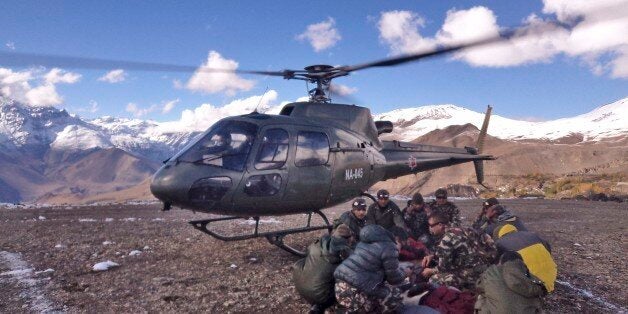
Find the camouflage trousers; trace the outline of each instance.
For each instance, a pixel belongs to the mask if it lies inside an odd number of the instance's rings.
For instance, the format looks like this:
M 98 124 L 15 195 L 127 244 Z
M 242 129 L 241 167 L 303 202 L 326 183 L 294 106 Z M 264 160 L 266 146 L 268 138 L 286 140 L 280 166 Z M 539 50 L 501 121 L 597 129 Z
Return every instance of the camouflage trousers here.
M 433 284 L 446 285 L 444 286 L 454 287 L 460 290 L 470 290 L 475 289 L 477 280 L 478 280 L 483 272 L 483 267 L 475 267 L 477 268 L 466 269 L 462 269 L 458 271 L 452 272 L 438 272 L 430 277 L 429 282 Z
M 339 313 L 395 313 L 396 309 L 401 307 L 403 299 L 401 295 L 401 290 L 397 287 L 385 284 L 389 291 L 385 298 L 381 299 L 369 296 L 341 280 L 337 280 L 335 287 L 336 298 L 339 306 L 336 312 Z

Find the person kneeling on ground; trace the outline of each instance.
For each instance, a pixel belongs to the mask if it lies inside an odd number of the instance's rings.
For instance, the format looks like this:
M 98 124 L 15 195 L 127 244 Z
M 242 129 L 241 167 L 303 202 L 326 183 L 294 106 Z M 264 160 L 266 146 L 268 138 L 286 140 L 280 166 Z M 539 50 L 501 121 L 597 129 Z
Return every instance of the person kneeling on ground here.
M 423 259 L 422 266 L 425 267 L 422 273 L 423 277 L 428 278 L 431 283 L 456 287 L 462 290 L 467 289 L 471 290 L 475 288 L 475 282 L 489 265 L 493 263 L 496 255 L 496 250 L 493 241 L 488 235 L 480 233 L 471 228 L 463 228 L 449 227 L 449 220 L 447 215 L 437 212 L 431 214 L 428 220 L 431 233 L 438 239 L 435 249 L 435 253 Z M 433 259 L 437 261 L 437 266 L 433 268 L 428 268 Z
M 482 275 L 478 283 L 478 289 L 479 293 L 475 308 L 478 313 L 535 313 L 542 312 L 542 304 L 541 297 L 553 291 L 557 273 L 557 267 L 551 255 L 549 244 L 535 233 L 526 231 L 505 231 L 496 242 L 498 250 L 501 254 L 499 264 L 490 266 Z
M 339 264 L 351 254 L 352 231 L 346 225 L 341 224 L 334 231 L 332 235 L 325 235 L 308 247 L 306 257 L 296 262 L 293 266 L 293 278 L 296 289 L 303 298 L 312 305 L 310 313 L 324 313 L 325 309 L 331 306 L 335 303 L 334 281 L 334 271 Z
M 507 232 L 516 231 L 527 231 L 527 229 L 519 217 L 515 215 L 509 210 L 503 206 L 498 204 L 499 205 L 490 206 L 487 210 L 486 215 L 488 219 L 488 224 L 486 228 L 485 232 L 495 240 L 500 237 Z
M 344 212 L 339 218 L 334 221 L 334 230 L 338 225 L 343 224 L 349 227 L 353 233 L 355 240 L 355 245 L 359 239 L 359 234 L 361 229 L 365 226 L 366 222 L 366 213 L 367 207 L 366 202 L 364 198 L 356 198 L 352 203 L 352 207 L 350 211 Z
M 334 273 L 336 281 L 335 292 L 339 307 L 338 311 L 344 310 L 351 313 L 369 313 L 373 312 L 382 313 L 388 313 L 393 312 L 402 305 L 401 289 L 395 286 L 401 284 L 409 273 L 405 273 L 400 269 L 398 258 L 399 253 L 391 233 L 379 225 L 368 225 L 361 229 L 360 241 L 351 255 L 339 265 Z

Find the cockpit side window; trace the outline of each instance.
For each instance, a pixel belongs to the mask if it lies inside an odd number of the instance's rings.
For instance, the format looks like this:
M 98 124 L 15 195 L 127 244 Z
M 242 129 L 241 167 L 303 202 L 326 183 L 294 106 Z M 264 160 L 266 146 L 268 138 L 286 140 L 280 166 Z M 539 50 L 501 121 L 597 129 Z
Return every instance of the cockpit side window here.
M 329 141 L 327 135 L 324 133 L 317 132 L 301 131 L 298 135 L 295 163 L 295 166 L 302 167 L 322 165 L 327 163 L 329 154 Z
M 288 132 L 282 129 L 268 129 L 262 138 L 262 142 L 259 149 L 255 162 L 255 169 L 262 170 L 277 169 L 282 167 L 285 163 L 288 155 L 289 139 Z
M 248 122 L 238 121 L 224 121 L 217 123 L 201 138 L 178 157 L 178 161 L 195 163 L 219 167 L 237 171 L 243 171 L 254 139 L 257 132 L 257 126 Z

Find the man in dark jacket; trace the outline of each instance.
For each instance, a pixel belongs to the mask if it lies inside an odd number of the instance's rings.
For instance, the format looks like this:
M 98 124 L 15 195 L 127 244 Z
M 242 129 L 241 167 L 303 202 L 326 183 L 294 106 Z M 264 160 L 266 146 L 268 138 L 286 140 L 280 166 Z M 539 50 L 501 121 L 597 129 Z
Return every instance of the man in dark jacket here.
M 501 205 L 496 205 L 488 208 L 487 211 L 488 224 L 486 228 L 485 232 L 494 239 L 498 239 L 502 235 L 508 232 L 515 231 L 527 231 L 527 229 L 519 217 L 513 214 L 512 212 Z M 502 234 L 497 234 L 498 230 L 502 232 Z
M 376 224 L 388 229 L 395 225 L 406 229 L 405 223 L 404 223 L 401 211 L 397 205 L 389 199 L 390 195 L 387 190 L 382 189 L 377 192 L 377 202 L 371 205 L 368 209 L 366 217 L 367 224 Z
M 499 205 L 499 201 L 495 198 L 494 197 L 486 200 L 482 203 L 482 209 L 481 209 L 472 225 L 472 228 L 476 229 L 478 231 L 485 232 L 489 222 L 487 215 L 487 212 L 490 207 L 497 205 Z
M 339 218 L 334 221 L 334 230 L 338 225 L 343 224 L 349 227 L 353 233 L 356 241 L 359 241 L 359 234 L 361 229 L 365 226 L 366 222 L 366 211 L 367 207 L 365 199 L 361 198 L 356 198 L 352 203 L 352 209 L 342 214 Z
M 400 288 L 394 286 L 402 283 L 407 275 L 399 268 L 398 251 L 392 234 L 379 225 L 368 225 L 361 229 L 360 241 L 356 247 L 353 254 L 343 261 L 341 265 L 337 267 L 334 276 L 336 280 L 335 292 L 339 305 L 349 312 L 369 313 L 374 312 L 394 312 L 401 304 L 402 299 Z
M 428 210 L 421 193 L 415 193 L 407 207 L 402 210 L 402 215 L 410 237 L 421 242 L 427 246 L 430 244 L 431 240 L 428 224 Z
M 346 258 L 350 255 L 351 251 L 349 244 L 353 235 L 350 229 L 345 225 L 341 224 L 334 231 L 332 235 L 326 235 L 309 246 L 306 257 L 296 262 L 293 266 L 293 278 L 296 289 L 303 298 L 312 305 L 310 313 L 324 313 L 324 310 L 335 303 L 334 283 L 335 283 L 333 274 L 337 266 Z

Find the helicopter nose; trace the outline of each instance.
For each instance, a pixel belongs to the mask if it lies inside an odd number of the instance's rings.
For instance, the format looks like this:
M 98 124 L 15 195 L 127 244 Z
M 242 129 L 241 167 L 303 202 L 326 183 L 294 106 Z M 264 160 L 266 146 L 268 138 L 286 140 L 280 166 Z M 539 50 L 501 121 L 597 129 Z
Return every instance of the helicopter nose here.
M 164 166 L 157 171 L 153 176 L 150 186 L 151 193 L 157 198 L 165 203 L 179 203 L 186 200 L 187 188 L 176 177 L 170 166 Z

